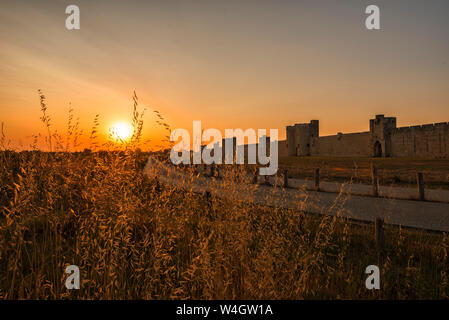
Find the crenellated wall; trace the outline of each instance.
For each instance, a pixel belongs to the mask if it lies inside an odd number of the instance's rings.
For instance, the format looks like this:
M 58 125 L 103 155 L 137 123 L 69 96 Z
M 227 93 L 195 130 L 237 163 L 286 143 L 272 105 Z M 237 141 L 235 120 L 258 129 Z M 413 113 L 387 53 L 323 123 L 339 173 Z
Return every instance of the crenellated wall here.
M 317 156 L 368 157 L 399 157 L 422 158 L 449 158 L 449 122 L 396 128 L 396 118 L 377 114 L 374 119 L 370 119 L 370 131 L 366 132 L 345 134 L 340 133 L 336 135 L 320 137 L 319 132 L 318 121 L 314 120 L 306 124 L 297 124 L 287 127 L 287 140 L 281 143 L 280 155 L 287 154 L 291 156 Z
M 395 157 L 405 157 L 428 158 L 449 158 L 449 123 L 445 122 L 446 123 L 441 123 L 407 127 L 400 127 L 391 132 L 392 156 Z
M 312 140 L 311 149 L 311 156 L 350 156 L 367 157 L 371 155 L 370 141 L 371 137 L 370 132 L 361 132 L 363 133 L 340 134 L 315 138 Z

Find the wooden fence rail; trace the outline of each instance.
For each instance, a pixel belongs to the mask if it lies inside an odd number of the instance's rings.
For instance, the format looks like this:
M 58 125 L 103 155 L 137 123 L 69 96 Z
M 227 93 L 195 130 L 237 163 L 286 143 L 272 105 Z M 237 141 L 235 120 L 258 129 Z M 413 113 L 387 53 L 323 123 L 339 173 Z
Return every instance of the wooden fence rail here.
M 379 190 L 380 187 L 378 170 L 377 166 L 372 166 L 372 197 L 380 197 Z M 422 172 L 416 172 L 417 186 L 417 200 L 426 201 L 424 185 L 424 178 Z M 314 191 L 322 191 L 320 188 L 320 168 L 314 168 L 314 175 L 313 179 L 314 183 L 313 188 Z M 282 173 L 282 179 L 280 183 L 282 183 L 282 187 L 287 188 L 291 187 L 288 176 L 288 170 L 284 168 Z M 216 176 L 220 177 L 219 167 L 214 165 L 210 165 L 209 171 L 209 175 L 212 177 Z M 254 184 L 260 183 L 259 172 L 256 168 L 251 183 Z M 269 184 L 269 177 L 265 175 L 262 179 L 262 184 Z M 207 165 L 203 165 L 203 169 L 202 172 L 207 175 Z M 200 173 L 199 169 L 196 165 L 193 172 Z M 277 176 L 279 180 L 281 177 Z

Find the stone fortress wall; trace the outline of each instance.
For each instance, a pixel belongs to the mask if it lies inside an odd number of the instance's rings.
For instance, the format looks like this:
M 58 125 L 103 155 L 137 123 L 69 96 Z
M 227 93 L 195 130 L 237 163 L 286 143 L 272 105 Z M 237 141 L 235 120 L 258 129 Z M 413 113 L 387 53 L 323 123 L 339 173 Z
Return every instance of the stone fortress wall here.
M 449 122 L 396 128 L 396 117 L 386 117 L 382 115 L 376 115 L 374 119 L 370 119 L 370 131 L 365 132 L 334 135 L 319 137 L 319 120 L 313 120 L 309 123 L 286 126 L 287 140 L 279 142 L 279 156 L 326 156 L 349 157 L 397 157 L 420 158 L 449 158 Z

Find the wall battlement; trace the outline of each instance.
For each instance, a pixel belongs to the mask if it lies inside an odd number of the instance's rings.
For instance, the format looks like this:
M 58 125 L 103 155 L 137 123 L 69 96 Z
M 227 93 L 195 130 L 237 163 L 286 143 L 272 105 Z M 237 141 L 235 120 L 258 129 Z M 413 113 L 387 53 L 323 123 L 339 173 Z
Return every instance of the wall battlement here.
M 401 132 L 409 130 L 433 130 L 448 127 L 449 129 L 449 122 L 442 122 L 438 123 L 430 124 L 418 125 L 410 126 L 400 127 L 395 130 Z
M 377 157 L 405 157 L 428 158 L 449 158 L 449 122 L 400 127 L 396 127 L 396 118 L 378 115 L 369 121 L 371 131 L 343 134 L 339 134 L 319 137 L 319 120 L 313 120 L 309 123 L 297 124 L 286 127 L 287 139 L 282 145 L 281 152 L 290 156 L 354 156 Z
M 368 131 L 364 132 L 348 133 L 342 133 L 340 132 L 335 135 L 321 136 L 318 138 L 321 139 L 336 137 L 342 137 L 344 135 L 345 137 L 349 136 L 353 136 L 366 134 L 370 132 Z

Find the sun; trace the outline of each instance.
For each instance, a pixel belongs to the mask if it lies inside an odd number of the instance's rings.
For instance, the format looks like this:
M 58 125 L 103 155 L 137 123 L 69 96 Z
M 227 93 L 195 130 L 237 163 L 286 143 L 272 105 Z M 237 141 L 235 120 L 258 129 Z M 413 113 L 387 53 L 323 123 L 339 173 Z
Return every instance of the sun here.
M 132 133 L 133 133 L 133 129 L 131 125 L 125 122 L 118 122 L 116 123 L 110 127 L 110 132 L 111 136 L 117 140 L 121 140 L 122 141 L 126 140 L 131 137 Z

